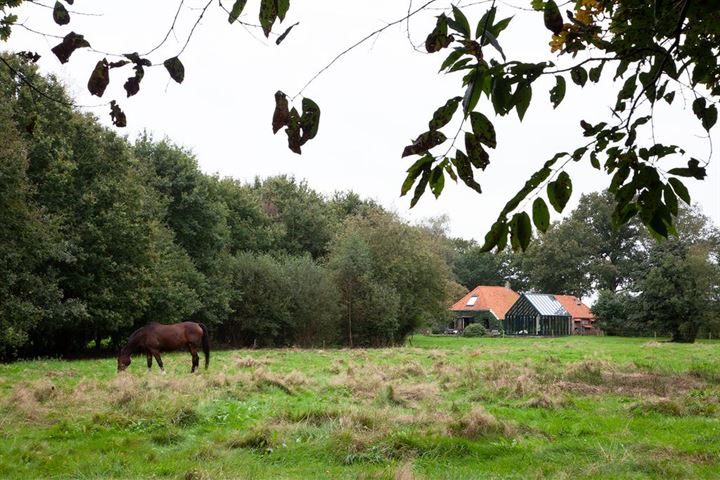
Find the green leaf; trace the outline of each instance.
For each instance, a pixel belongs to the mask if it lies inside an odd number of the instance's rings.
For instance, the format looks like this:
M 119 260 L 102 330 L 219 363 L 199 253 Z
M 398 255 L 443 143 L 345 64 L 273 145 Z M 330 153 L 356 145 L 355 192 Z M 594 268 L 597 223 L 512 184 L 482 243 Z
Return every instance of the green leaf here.
M 276 0 L 261 0 L 260 12 L 259 17 L 260 22 L 263 32 L 267 39 L 272 29 L 272 27 L 278 15 Z
M 64 6 L 57 0 L 53 9 L 53 19 L 57 25 L 67 25 L 70 21 L 70 16 L 68 12 Z
M 435 159 L 432 155 L 428 154 L 419 159 L 407 170 L 408 174 L 401 188 L 401 196 L 404 196 L 410 189 L 419 175 L 424 171 L 430 169 Z
M 465 37 L 470 38 L 471 32 L 469 23 L 466 17 L 462 11 L 454 5 L 452 7 L 455 22 L 449 25 Z
M 238 19 L 242 12 L 248 0 L 236 0 L 232 8 L 228 18 L 228 23 L 234 23 Z
M 410 208 L 414 207 L 424 193 L 429 181 L 431 171 L 429 167 L 423 169 L 421 177 L 415 189 L 413 198 L 411 201 Z
M 488 252 L 498 245 L 502 236 L 507 234 L 507 224 L 504 219 L 502 220 L 499 219 L 493 224 L 491 228 L 485 236 L 485 240 L 483 245 L 480 250 L 483 252 Z
M 465 144 L 468 157 L 472 165 L 476 168 L 485 169 L 489 163 L 489 156 L 482 146 L 480 139 L 472 133 L 465 132 Z
M 672 215 L 676 216 L 678 215 L 679 207 L 676 195 L 673 190 L 669 184 L 665 184 L 663 188 L 663 194 L 665 202 Z
M 447 164 L 444 168 L 453 181 L 457 183 L 457 181 L 458 179 L 456 174 L 451 165 Z
M 562 30 L 564 22 L 561 14 L 557 5 L 554 0 L 548 0 L 544 7 L 544 23 L 547 29 L 553 32 L 553 34 L 558 35 Z
M 168 72 L 171 78 L 178 83 L 182 83 L 184 79 L 184 73 L 185 75 L 184 67 L 181 61 L 177 57 L 173 57 L 164 61 L 163 65 L 164 65 Z
M 487 24 L 488 31 L 493 25 L 496 12 L 496 7 L 494 6 L 485 13 L 479 21 L 476 27 L 475 36 L 476 39 L 481 39 L 484 30 Z
M 701 119 L 706 105 L 706 100 L 702 97 L 697 97 L 693 102 L 692 107 L 693 111 L 698 118 Z
M 572 81 L 576 84 L 582 87 L 586 84 L 588 77 L 587 71 L 581 66 L 578 66 L 573 68 L 570 73 Z
M 454 64 L 465 52 L 462 48 L 456 48 L 450 53 L 441 66 L 440 71 L 444 70 Z
M 314 101 L 307 97 L 302 99 L 302 115 L 300 119 L 300 125 L 302 130 L 301 141 L 301 146 L 309 140 L 315 137 L 319 129 L 320 113 L 320 108 Z
M 511 224 L 514 224 L 515 228 L 514 227 L 511 233 L 511 242 L 515 245 L 515 236 L 517 239 L 517 243 L 522 251 L 526 251 L 530 243 L 532 232 L 531 221 L 529 215 L 525 212 L 519 212 L 514 215 Z
M 429 182 L 431 191 L 437 199 L 442 192 L 445 182 L 444 174 L 444 170 L 442 165 L 437 165 L 432 171 Z
M 458 61 L 448 69 L 447 73 L 450 73 L 464 69 L 468 69 L 475 68 L 475 65 L 468 65 L 472 60 L 472 58 L 466 57 L 468 58 L 463 58 Z
M 561 103 L 564 98 L 566 90 L 566 82 L 563 76 L 556 76 L 556 84 L 550 91 L 550 99 L 555 109 Z
M 509 105 L 512 101 L 511 90 L 511 86 L 510 82 L 501 76 L 493 78 L 492 93 L 492 102 L 496 113 L 500 115 L 505 115 L 509 109 Z
M 549 227 L 549 222 L 550 218 L 549 214 L 549 210 L 546 203 L 542 198 L 538 197 L 533 203 L 532 214 L 533 212 L 533 221 L 537 229 L 542 232 L 545 233 Z
M 605 62 L 603 61 L 598 65 L 594 67 L 589 70 L 589 80 L 594 83 L 598 83 L 600 79 L 603 67 L 604 67 Z
M 98 61 L 88 81 L 88 89 L 92 95 L 102 97 L 106 88 L 109 83 L 109 68 L 107 60 L 105 59 Z
M 506 61 L 506 57 L 502 48 L 498 42 L 495 37 L 490 31 L 486 31 L 483 36 L 483 40 L 487 39 L 488 42 L 500 53 L 504 61 Z
M 668 174 L 679 176 L 687 177 L 691 177 L 695 178 L 699 180 L 703 180 L 707 175 L 706 168 L 699 165 L 700 162 L 696 158 L 692 158 L 688 162 L 688 168 L 674 168 L 669 170 Z
M 557 180 L 549 183 L 547 187 L 547 193 L 549 201 L 555 210 L 559 213 L 561 213 L 570 197 L 572 192 L 572 183 L 568 174 L 563 171 L 558 176 Z
M 482 92 L 482 82 L 474 80 L 469 83 L 463 98 L 463 111 L 466 118 L 470 113 L 474 109 L 478 102 Z
M 502 31 L 503 31 L 507 28 L 513 17 L 507 17 L 489 28 L 487 29 L 496 37 L 498 37 Z M 477 34 L 476 37 L 480 37 Z M 486 43 L 482 43 L 483 46 Z
M 480 141 L 492 149 L 497 147 L 496 133 L 493 125 L 486 116 L 479 112 L 472 112 L 470 115 L 471 123 L 473 132 Z
M 277 15 L 281 22 L 283 21 L 289 9 L 290 4 L 290 0 L 276 0 Z
M 668 181 L 670 185 L 672 185 L 674 191 L 686 204 L 690 205 L 691 199 L 688 190 L 680 180 L 675 178 L 669 178 Z
M 580 147 L 574 151 L 572 155 L 572 159 L 577 162 L 578 161 L 582 159 L 588 148 L 589 147 Z
M 611 181 L 610 185 L 608 189 L 611 192 L 616 192 L 624 183 L 628 177 L 631 171 L 630 166 L 627 162 L 623 162 L 614 175 Z
M 518 86 L 514 95 L 513 94 L 513 99 L 519 119 L 522 121 L 529 105 L 531 101 L 532 95 L 532 90 L 530 84 L 526 82 L 521 82 Z
M 457 109 L 462 97 L 458 96 L 448 100 L 444 105 L 440 107 L 434 112 L 432 120 L 429 123 L 429 130 L 437 130 L 449 123 Z
M 618 101 L 632 98 L 637 87 L 637 77 L 634 75 L 625 80 L 624 84 L 617 97 Z
M 457 150 L 455 159 L 453 159 L 453 163 L 458 171 L 458 175 L 465 184 L 479 193 L 482 193 L 481 186 L 475 181 L 471 163 L 467 156 L 461 150 Z
M 701 120 L 703 128 L 708 131 L 716 124 L 717 120 L 717 110 L 715 105 L 710 105 L 704 112 Z

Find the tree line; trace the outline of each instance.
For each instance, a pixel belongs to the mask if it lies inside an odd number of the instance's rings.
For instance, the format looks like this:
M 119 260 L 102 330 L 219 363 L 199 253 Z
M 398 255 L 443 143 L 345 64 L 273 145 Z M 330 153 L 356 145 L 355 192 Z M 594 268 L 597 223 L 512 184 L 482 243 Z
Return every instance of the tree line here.
M 631 221 L 615 229 L 611 226 L 614 207 L 612 195 L 606 191 L 582 195 L 576 208 L 563 220 L 552 224 L 546 233 L 537 237 L 523 256 L 509 252 L 496 255 L 483 253 L 478 245 L 467 243 L 461 246 L 455 269 L 460 283 L 469 288 L 482 284 L 500 285 L 507 280 L 515 290 L 597 297 L 592 308 L 604 333 L 612 335 L 649 335 L 668 336 L 677 341 L 693 341 L 698 336 L 717 338 L 720 334 L 720 230 L 696 207 L 680 205 L 677 220 L 678 235 L 659 241 L 651 237 L 638 221 Z
M 34 65 L 15 56 L 3 57 L 22 77 L 0 68 L 0 358 L 75 354 L 96 350 L 115 350 L 132 330 L 153 320 L 168 323 L 192 319 L 209 325 L 215 343 L 231 346 L 379 346 L 400 344 L 414 331 L 448 321 L 448 306 L 476 285 L 512 285 L 515 290 L 585 295 L 600 291 L 597 312 L 607 333 L 642 334 L 652 330 L 681 340 L 720 330 L 718 323 L 718 230 L 697 210 L 683 207 L 678 228 L 683 235 L 657 244 L 634 221 L 612 230 L 613 200 L 608 192 L 584 195 L 575 211 L 540 235 L 526 253 L 486 253 L 474 242 L 448 236 L 446 219 L 437 218 L 415 226 L 351 191 L 322 196 L 303 182 L 282 175 L 247 183 L 202 173 L 191 151 L 145 134 L 132 142 L 101 126 L 93 116 L 75 111 L 64 87 L 55 78 L 39 76 Z
M 349 191 L 323 197 L 303 182 L 282 175 L 247 183 L 202 173 L 191 152 L 169 142 L 144 135 L 132 142 L 101 126 L 94 117 L 74 111 L 64 88 L 55 78 L 38 76 L 35 67 L 16 57 L 6 56 L 8 62 L 62 103 L 43 96 L 6 70 L 0 70 L 0 345 L 0 356 L 72 355 L 90 349 L 116 349 L 130 331 L 148 322 L 200 321 L 209 326 L 215 343 L 238 346 L 337 345 L 374 346 L 399 344 L 412 332 L 444 312 L 458 290 L 445 256 L 442 242 L 422 227 L 412 226 L 384 208 Z

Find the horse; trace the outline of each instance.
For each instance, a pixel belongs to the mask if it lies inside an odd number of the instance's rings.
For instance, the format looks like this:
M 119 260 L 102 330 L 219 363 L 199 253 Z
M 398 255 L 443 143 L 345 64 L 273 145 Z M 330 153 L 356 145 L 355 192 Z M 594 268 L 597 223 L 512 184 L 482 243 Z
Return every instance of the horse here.
M 124 370 L 131 364 L 131 355 L 137 352 L 144 352 L 147 357 L 148 371 L 152 366 L 152 358 L 154 357 L 162 373 L 165 374 L 163 363 L 160 356 L 160 352 L 175 351 L 188 349 L 192 356 L 192 366 L 191 373 L 195 373 L 199 367 L 199 360 L 198 351 L 201 347 L 205 356 L 205 369 L 208 368 L 210 353 L 207 327 L 203 323 L 187 322 L 167 325 L 154 322 L 135 330 L 130 336 L 127 343 L 121 350 L 118 356 L 117 362 L 118 373 Z

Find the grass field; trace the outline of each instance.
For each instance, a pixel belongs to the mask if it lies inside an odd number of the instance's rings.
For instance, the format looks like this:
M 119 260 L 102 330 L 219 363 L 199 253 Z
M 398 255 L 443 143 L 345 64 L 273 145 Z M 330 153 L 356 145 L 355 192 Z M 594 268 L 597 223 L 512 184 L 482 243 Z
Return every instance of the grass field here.
M 213 352 L 209 371 L 191 376 L 189 354 L 164 355 L 168 375 L 146 371 L 145 359 L 138 356 L 125 374 L 115 374 L 115 359 L 79 361 L 34 361 L 0 365 L 0 478 L 175 478 L 182 479 L 377 478 L 404 479 L 519 478 L 720 478 L 720 342 L 677 345 L 646 339 L 599 337 L 543 339 L 475 339 L 416 336 L 406 348 L 369 350 L 245 350 Z

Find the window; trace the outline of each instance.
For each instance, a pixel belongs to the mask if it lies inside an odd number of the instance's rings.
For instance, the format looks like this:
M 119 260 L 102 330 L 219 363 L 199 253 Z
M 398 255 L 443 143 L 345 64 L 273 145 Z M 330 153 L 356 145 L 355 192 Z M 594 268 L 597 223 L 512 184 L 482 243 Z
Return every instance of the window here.
M 478 297 L 476 296 L 472 296 L 468 301 L 466 305 L 469 306 L 473 306 L 476 302 Z

